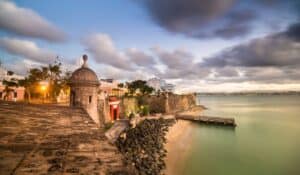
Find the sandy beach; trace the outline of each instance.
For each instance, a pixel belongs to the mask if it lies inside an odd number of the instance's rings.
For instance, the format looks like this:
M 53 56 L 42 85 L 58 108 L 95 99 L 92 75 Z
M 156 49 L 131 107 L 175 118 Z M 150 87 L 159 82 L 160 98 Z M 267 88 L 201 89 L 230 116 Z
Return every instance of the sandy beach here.
M 182 163 L 186 159 L 188 158 L 190 151 L 193 139 L 193 127 L 191 122 L 190 121 L 182 120 L 177 120 L 176 122 L 170 129 L 166 136 L 167 142 L 165 146 L 165 147 L 168 152 L 167 151 L 167 156 L 165 160 L 166 162 L 166 167 L 165 174 L 168 175 L 182 175 L 181 171 L 183 170 L 184 166 Z M 189 110 L 179 113 L 177 114 L 186 115 L 192 115 L 196 116 L 201 114 L 205 108 L 204 106 L 197 106 Z
M 166 146 L 166 150 L 168 151 L 166 159 L 165 158 L 166 163 L 166 167 L 165 174 L 168 175 L 179 175 L 183 167 L 182 162 L 185 162 L 181 160 L 183 160 L 187 158 L 190 151 L 193 134 L 192 131 L 191 123 L 188 121 L 178 120 L 170 129 L 166 136 L 167 140 Z

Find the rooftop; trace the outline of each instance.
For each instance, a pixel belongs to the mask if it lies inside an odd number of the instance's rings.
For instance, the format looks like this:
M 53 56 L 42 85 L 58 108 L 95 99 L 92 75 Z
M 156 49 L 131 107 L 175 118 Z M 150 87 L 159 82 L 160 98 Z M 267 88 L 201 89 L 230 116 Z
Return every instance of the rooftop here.
M 99 85 L 99 81 L 97 76 L 95 72 L 87 66 L 87 62 L 88 58 L 87 55 L 83 55 L 83 59 L 84 63 L 83 63 L 82 67 L 81 67 L 73 72 L 71 77 L 70 79 L 70 83 L 73 85 Z

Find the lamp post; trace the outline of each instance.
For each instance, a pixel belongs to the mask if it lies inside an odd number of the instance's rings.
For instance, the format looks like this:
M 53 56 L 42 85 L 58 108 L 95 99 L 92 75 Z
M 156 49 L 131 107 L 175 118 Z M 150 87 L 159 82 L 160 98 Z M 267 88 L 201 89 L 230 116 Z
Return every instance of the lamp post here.
M 48 85 L 48 82 L 44 81 L 42 82 L 40 82 L 40 89 L 43 94 L 43 103 L 45 103 L 46 93 Z

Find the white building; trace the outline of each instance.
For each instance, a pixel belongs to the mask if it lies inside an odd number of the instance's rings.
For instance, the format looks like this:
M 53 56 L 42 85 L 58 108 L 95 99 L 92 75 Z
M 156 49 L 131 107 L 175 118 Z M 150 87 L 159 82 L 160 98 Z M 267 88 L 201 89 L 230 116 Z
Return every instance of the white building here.
M 175 85 L 167 83 L 168 84 L 166 84 L 162 87 L 163 91 L 170 92 L 174 92 L 175 88 Z
M 13 79 L 20 80 L 18 79 L 22 79 L 25 77 L 15 74 L 10 75 L 9 72 L 10 71 L 8 71 L 4 68 L 0 66 L 0 81 L 3 82 L 1 81 L 5 80 L 9 81 Z
M 147 81 L 147 85 L 155 89 L 155 91 L 160 91 L 158 90 L 162 91 L 161 86 L 164 82 L 163 81 L 162 79 L 156 78 L 152 78 Z
M 123 96 L 127 91 L 127 89 L 125 88 L 118 87 L 119 82 L 117 80 L 111 79 L 100 79 L 100 84 L 99 89 L 105 94 L 109 96 Z
M 155 89 L 155 91 L 174 92 L 175 86 L 175 85 L 167 83 L 165 80 L 158 78 L 154 77 L 156 78 L 152 78 L 147 81 L 147 85 Z
M 8 71 L 2 67 L 0 67 L 0 100 L 18 101 L 20 101 L 24 100 L 25 88 L 23 87 L 11 87 L 12 91 L 7 92 L 5 89 L 6 88 L 4 84 L 3 86 L 3 80 L 10 81 L 15 80 L 19 80 L 24 78 L 25 77 L 14 74 L 10 74 L 9 71 Z

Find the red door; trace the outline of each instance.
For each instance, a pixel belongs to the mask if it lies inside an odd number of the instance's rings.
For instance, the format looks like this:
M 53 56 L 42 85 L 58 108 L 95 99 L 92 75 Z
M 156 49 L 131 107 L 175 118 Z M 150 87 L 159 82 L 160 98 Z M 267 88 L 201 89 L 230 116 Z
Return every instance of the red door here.
M 117 104 L 110 104 L 110 112 L 111 120 L 113 121 L 119 119 L 119 105 Z

